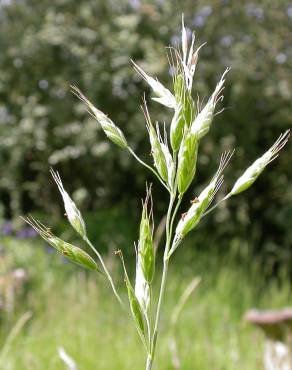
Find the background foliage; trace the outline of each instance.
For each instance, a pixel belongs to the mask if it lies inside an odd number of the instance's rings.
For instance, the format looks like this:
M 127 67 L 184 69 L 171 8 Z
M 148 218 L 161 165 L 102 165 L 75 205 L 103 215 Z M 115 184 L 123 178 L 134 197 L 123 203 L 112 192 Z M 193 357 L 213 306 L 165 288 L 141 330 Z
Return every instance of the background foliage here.
M 218 116 L 211 132 L 202 143 L 198 169 L 199 181 L 190 191 L 195 195 L 213 172 L 224 149 L 236 147 L 236 154 L 227 172 L 226 186 L 231 184 L 250 163 L 269 147 L 278 135 L 291 126 L 291 87 L 292 48 L 289 36 L 292 30 L 292 4 L 287 0 L 242 1 L 238 2 L 225 0 L 191 1 L 89 0 L 21 1 L 0 1 L 0 199 L 3 218 L 14 218 L 23 213 L 43 210 L 57 218 L 62 214 L 56 188 L 48 178 L 49 165 L 61 171 L 64 183 L 82 209 L 92 212 L 111 206 L 128 210 L 128 216 L 136 220 L 137 210 L 147 180 L 152 181 L 127 153 L 110 144 L 85 109 L 70 92 L 70 83 L 75 84 L 122 128 L 132 146 L 146 161 L 150 161 L 144 119 L 139 107 L 146 86 L 135 73 L 130 63 L 130 57 L 138 62 L 151 74 L 155 75 L 167 84 L 171 82 L 164 46 L 178 43 L 181 12 L 185 12 L 186 24 L 196 31 L 198 43 L 209 42 L 202 50 L 193 92 L 206 100 L 226 66 L 231 66 L 225 91 L 224 113 Z M 291 263 L 292 219 L 291 155 L 292 147 L 289 143 L 285 151 L 244 197 L 237 197 L 214 214 L 208 223 L 204 222 L 199 233 L 191 236 L 200 248 L 231 244 L 244 238 L 255 251 L 261 251 L 268 272 L 273 273 L 280 262 Z M 152 116 L 168 123 L 170 116 L 152 102 L 150 108 Z M 158 183 L 154 189 L 159 200 L 156 206 L 157 216 L 164 214 L 164 200 Z M 206 236 L 209 229 L 217 230 L 206 240 Z

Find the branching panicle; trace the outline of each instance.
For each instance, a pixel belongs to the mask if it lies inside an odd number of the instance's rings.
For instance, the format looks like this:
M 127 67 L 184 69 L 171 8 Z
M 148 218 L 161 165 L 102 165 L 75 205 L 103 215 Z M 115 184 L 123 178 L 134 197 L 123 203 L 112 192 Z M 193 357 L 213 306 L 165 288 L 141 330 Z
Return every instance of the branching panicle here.
M 141 160 L 128 144 L 124 135 L 108 116 L 95 107 L 76 86 L 72 86 L 72 91 L 86 106 L 91 115 L 97 120 L 107 137 L 121 148 L 129 151 L 137 161 L 153 173 L 170 194 L 170 198 L 165 223 L 165 242 L 162 273 L 159 295 L 156 306 L 152 293 L 152 286 L 155 276 L 156 255 L 153 238 L 154 230 L 151 187 L 146 187 L 146 196 L 142 204 L 142 208 L 138 242 L 135 246 L 136 254 L 136 272 L 134 289 L 131 283 L 121 250 L 115 252 L 121 257 L 129 303 L 129 311 L 132 316 L 137 330 L 147 354 L 146 370 L 152 369 L 156 351 L 160 320 L 167 280 L 169 263 L 173 254 L 188 233 L 197 227 L 201 219 L 223 202 L 232 196 L 240 193 L 252 185 L 268 164 L 276 158 L 289 139 L 290 131 L 288 130 L 278 138 L 274 144 L 244 172 L 236 182 L 230 192 L 210 209 L 210 205 L 223 183 L 223 172 L 235 151 L 227 151 L 222 154 L 218 169 L 206 187 L 195 197 L 187 211 L 177 221 L 177 214 L 186 191 L 191 188 L 197 169 L 197 160 L 200 141 L 210 130 L 215 115 L 216 105 L 222 101 L 226 75 L 230 68 L 226 69 L 206 104 L 201 110 L 198 96 L 195 101 L 192 94 L 193 80 L 200 50 L 204 44 L 195 50 L 195 34 L 189 39 L 182 16 L 182 29 L 181 48 L 169 47 L 167 56 L 173 71 L 173 92 L 142 70 L 140 66 L 133 62 L 134 68 L 143 79 L 148 83 L 154 94 L 153 100 L 173 110 L 170 126 L 165 122 L 162 130 L 158 123 L 153 126 L 145 99 L 142 108 L 146 122 L 154 165 L 154 168 Z M 84 221 L 80 212 L 64 188 L 60 175 L 55 170 L 50 171 L 62 196 L 68 220 L 95 254 L 97 262 L 83 250 L 68 243 L 57 237 L 45 226 L 30 216 L 24 220 L 41 235 L 40 236 L 71 261 L 88 268 L 100 271 L 98 265 L 109 282 L 114 294 L 119 302 L 124 307 L 111 276 L 101 255 L 88 238 Z

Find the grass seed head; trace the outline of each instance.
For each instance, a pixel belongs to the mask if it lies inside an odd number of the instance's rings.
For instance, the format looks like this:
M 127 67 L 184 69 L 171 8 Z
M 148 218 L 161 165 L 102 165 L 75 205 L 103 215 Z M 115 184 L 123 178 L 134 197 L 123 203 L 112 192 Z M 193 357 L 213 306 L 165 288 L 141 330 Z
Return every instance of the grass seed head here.
M 143 318 L 142 309 L 133 289 L 131 284 L 130 283 L 129 279 L 126 279 L 126 284 L 128 293 L 128 297 L 132 315 L 136 324 L 136 326 L 137 330 L 141 332 L 144 336 L 145 332 L 145 327 Z
M 177 103 L 174 115 L 171 123 L 170 130 L 170 138 L 172 149 L 176 152 L 179 150 L 182 140 L 185 129 L 189 127 L 195 115 L 195 105 L 190 92 L 187 91 L 182 73 L 178 69 L 178 71 L 174 78 L 174 87 L 175 95 Z
M 143 112 L 146 120 L 146 125 L 149 135 L 152 157 L 153 155 L 154 164 L 159 174 L 163 180 L 167 183 L 169 178 L 168 171 L 168 166 L 164 151 L 162 146 L 163 142 L 161 138 L 159 127 L 157 124 L 156 131 L 151 121 L 146 102 L 144 102 L 144 107 L 142 107 Z
M 147 193 L 145 201 L 143 203 L 142 215 L 140 225 L 139 240 L 137 254 L 137 263 L 141 264 L 142 270 L 146 281 L 151 284 L 154 276 L 155 266 L 155 254 L 153 242 L 153 223 L 152 204 L 151 187 L 147 188 Z
M 51 232 L 49 228 L 48 228 L 38 221 L 32 218 L 33 217 L 29 217 L 23 220 L 28 223 L 43 239 L 69 260 L 77 264 L 92 270 L 96 270 L 101 272 L 93 258 L 80 248 L 73 245 L 64 241 L 56 236 Z
M 86 235 L 86 228 L 85 223 L 80 212 L 71 198 L 64 188 L 60 177 L 59 173 L 54 171 L 52 168 L 50 171 L 53 178 L 57 185 L 60 192 L 62 196 L 66 213 L 67 216 L 69 221 L 74 229 L 84 238 Z
M 290 134 L 290 130 L 287 130 L 285 133 L 280 135 L 280 136 L 268 151 L 259 158 L 249 167 L 246 170 L 238 179 L 235 183 L 230 193 L 230 196 L 238 194 L 249 188 L 253 184 L 269 163 L 273 161 L 278 155 L 280 151 L 286 144 L 289 138 Z
M 119 250 L 115 253 L 118 254 L 121 259 L 122 264 L 124 271 L 126 287 L 127 287 L 128 297 L 131 311 L 136 327 L 137 331 L 143 336 L 145 336 L 145 328 L 143 316 L 142 311 L 142 309 L 138 300 L 136 296 L 133 288 L 129 279 L 124 260 L 121 250 Z
M 164 132 L 164 138 L 162 139 L 159 129 L 158 123 L 157 125 L 157 134 L 161 147 L 165 159 L 167 170 L 167 182 L 169 186 L 170 189 L 172 189 L 174 184 L 175 171 L 175 167 L 172 155 L 171 155 L 168 144 L 166 129 L 164 124 L 163 128 Z
M 223 178 L 222 173 L 226 166 L 230 160 L 234 152 L 229 152 L 229 151 L 222 154 L 220 162 L 219 167 L 216 173 L 208 185 L 200 194 L 192 204 L 188 211 L 184 215 L 179 222 L 177 226 L 176 233 L 176 238 L 181 238 L 185 236 L 189 232 L 197 226 L 207 208 L 208 208 L 218 190 L 219 190 L 223 182 Z
M 94 106 L 76 86 L 71 86 L 72 90 L 75 95 L 87 105 L 92 116 L 98 121 L 107 137 L 113 142 L 117 145 L 123 149 L 127 148 L 128 144 L 126 139 L 123 133 L 113 122 L 110 118 L 101 111 Z
M 169 108 L 175 109 L 176 105 L 176 101 L 175 98 L 171 92 L 161 84 L 158 80 L 153 78 L 144 72 L 141 67 L 140 67 L 133 61 L 132 61 L 134 68 L 139 75 L 145 80 L 152 89 L 156 96 L 151 99 Z
M 196 167 L 198 151 L 199 142 L 196 134 L 194 134 L 189 130 L 185 135 L 178 154 L 178 166 L 177 171 L 178 189 L 180 194 L 185 193 L 188 188 L 193 180 L 196 172 Z
M 206 135 L 210 129 L 214 115 L 216 106 L 218 102 L 223 100 L 223 96 L 222 93 L 224 88 L 225 76 L 229 70 L 228 67 L 223 74 L 212 95 L 203 109 L 199 112 L 197 116 L 193 122 L 191 128 L 192 132 L 197 134 L 199 139 Z
M 141 257 L 142 256 L 137 253 L 136 263 L 136 267 L 135 288 L 135 295 L 144 313 L 146 313 L 148 309 L 150 301 L 150 289 L 149 284 L 145 278 L 145 274 L 143 270 L 143 262 Z
M 188 41 L 186 29 L 184 23 L 184 16 L 182 16 L 182 58 L 180 55 L 180 63 L 182 67 L 183 72 L 187 91 L 191 92 L 192 88 L 194 75 L 198 59 L 198 55 L 200 50 L 205 44 L 201 45 L 195 52 L 194 49 L 195 39 L 195 35 L 193 32 L 191 40 L 190 47 L 188 47 Z
M 170 131 L 170 140 L 173 151 L 176 152 L 178 151 L 183 137 L 184 128 L 185 124 L 184 118 L 182 112 L 182 106 L 178 106 L 175 111 L 173 118 L 171 122 Z

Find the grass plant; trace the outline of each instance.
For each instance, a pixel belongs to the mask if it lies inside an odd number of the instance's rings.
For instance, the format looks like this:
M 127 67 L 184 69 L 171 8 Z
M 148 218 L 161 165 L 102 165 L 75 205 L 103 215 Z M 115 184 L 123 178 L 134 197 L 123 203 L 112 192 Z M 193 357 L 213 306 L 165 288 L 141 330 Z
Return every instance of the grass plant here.
M 130 313 L 145 352 L 145 365 L 141 358 L 134 355 L 128 365 L 152 370 L 156 356 L 158 367 L 162 368 L 160 357 L 165 350 L 163 341 L 161 344 L 161 352 L 157 351 L 160 328 L 168 325 L 162 320 L 169 270 L 177 250 L 183 249 L 182 243 L 187 235 L 196 228 L 202 218 L 224 201 L 248 189 L 263 171 L 270 162 L 274 160 L 289 138 L 289 130 L 282 134 L 269 149 L 244 171 L 227 194 L 212 207 L 210 206 L 223 182 L 223 171 L 235 152 L 231 149 L 222 154 L 217 171 L 199 195 L 194 197 L 188 210 L 179 217 L 180 206 L 187 191 L 191 186 L 196 176 L 200 143 L 211 129 L 214 117 L 218 113 L 217 106 L 223 99 L 224 83 L 230 68 L 226 68 L 205 105 L 193 99 L 193 82 L 201 46 L 195 49 L 195 35 L 189 39 L 182 19 L 182 38 L 180 47 L 168 49 L 168 56 L 173 74 L 173 91 L 168 90 L 157 79 L 150 76 L 134 61 L 134 68 L 150 87 L 153 93 L 152 100 L 171 110 L 173 118 L 170 123 L 161 124 L 152 122 L 146 100 L 143 101 L 142 108 L 145 118 L 154 165 L 144 163 L 132 149 L 121 129 L 105 114 L 91 103 L 77 87 L 72 87 L 73 91 L 86 105 L 90 113 L 97 121 L 108 138 L 122 150 L 126 150 L 155 175 L 162 186 L 169 194 L 169 204 L 166 212 L 165 243 L 161 267 L 157 268 L 157 260 L 153 240 L 155 229 L 153 218 L 155 203 L 151 194 L 151 186 L 146 186 L 146 196 L 142 203 L 142 210 L 138 240 L 135 244 L 136 256 L 136 274 L 134 284 L 130 278 L 122 251 L 117 249 L 116 253 L 121 259 L 128 296 L 128 304 L 125 303 L 99 250 L 93 245 L 87 232 L 86 225 L 81 213 L 65 189 L 59 174 L 52 169 L 51 173 L 57 185 L 62 197 L 68 221 L 94 254 L 95 260 L 80 247 L 71 244 L 54 235 L 49 228 L 31 217 L 26 218 L 27 222 L 53 247 L 71 261 L 102 275 L 108 282 L 113 293 L 121 307 L 120 324 L 123 312 Z M 210 299 L 209 310 L 215 309 L 215 314 L 223 318 L 224 312 L 217 311 L 217 305 L 212 303 L 212 297 L 207 297 Z M 153 283 L 161 271 L 160 284 Z M 84 320 L 82 312 L 75 320 Z M 228 289 L 228 281 L 224 281 L 224 289 Z M 99 368 L 103 368 L 101 364 L 103 360 L 99 358 Z M 122 335 L 120 345 L 124 345 L 124 340 Z M 109 343 L 109 348 L 114 352 L 113 346 Z M 199 341 L 207 340 L 202 336 Z M 153 287 L 158 288 L 157 295 Z M 214 364 L 210 364 L 209 368 L 214 368 Z M 203 329 L 208 330 L 207 323 Z M 74 325 L 71 331 L 74 336 Z M 190 353 L 185 353 L 183 358 Z M 213 351 L 217 350 L 215 345 Z

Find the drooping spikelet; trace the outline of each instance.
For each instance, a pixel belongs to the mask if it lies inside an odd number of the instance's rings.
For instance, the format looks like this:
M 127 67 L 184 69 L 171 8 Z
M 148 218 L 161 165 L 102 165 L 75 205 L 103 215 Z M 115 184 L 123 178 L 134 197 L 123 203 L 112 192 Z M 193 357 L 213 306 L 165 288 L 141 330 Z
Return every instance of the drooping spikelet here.
M 179 222 L 176 229 L 176 234 L 175 238 L 180 239 L 193 229 L 194 229 L 201 219 L 202 216 L 212 201 L 215 195 L 220 188 L 223 182 L 223 178 L 222 173 L 226 166 L 230 160 L 234 152 L 229 152 L 229 151 L 222 154 L 220 162 L 219 167 L 216 173 L 213 177 L 209 184 L 192 203 L 192 204 L 188 211 L 183 216 Z
M 144 72 L 141 67 L 139 67 L 133 60 L 132 62 L 133 64 L 135 69 L 140 76 L 147 82 L 152 89 L 156 96 L 151 99 L 165 106 L 173 109 L 176 107 L 176 103 L 175 98 L 171 92 L 166 88 L 156 79 L 155 79 Z
M 107 137 L 117 145 L 124 149 L 128 146 L 127 141 L 123 133 L 113 122 L 110 118 L 101 111 L 94 106 L 76 86 L 71 86 L 73 93 L 88 106 L 89 110 L 94 118 L 98 121 Z
M 100 271 L 96 263 L 93 258 L 80 248 L 73 245 L 64 241 L 53 234 L 50 229 L 45 226 L 41 223 L 31 217 L 23 218 L 23 220 L 29 224 L 42 238 L 59 252 L 67 258 L 73 262 L 87 268 Z
M 120 256 L 122 263 L 122 264 L 124 271 L 125 281 L 127 289 L 129 302 L 131 311 L 136 327 L 137 330 L 141 336 L 145 336 L 145 328 L 142 310 L 142 308 L 135 294 L 135 292 L 129 279 L 124 260 L 122 253 L 119 249 L 116 253 Z
M 278 155 L 280 151 L 286 144 L 289 138 L 290 134 L 290 130 L 287 130 L 285 133 L 280 135 L 279 137 L 269 150 L 265 153 L 259 158 L 249 167 L 246 170 L 238 179 L 235 183 L 229 195 L 228 196 L 236 195 L 249 188 L 255 181 L 263 171 L 267 165 L 275 159 Z
M 52 168 L 50 171 L 53 178 L 57 185 L 60 192 L 62 196 L 66 213 L 67 216 L 69 221 L 74 229 L 84 238 L 86 235 L 86 230 L 85 223 L 80 212 L 76 206 L 76 205 L 67 192 L 64 188 L 62 182 L 61 178 L 58 172 L 55 172 Z

